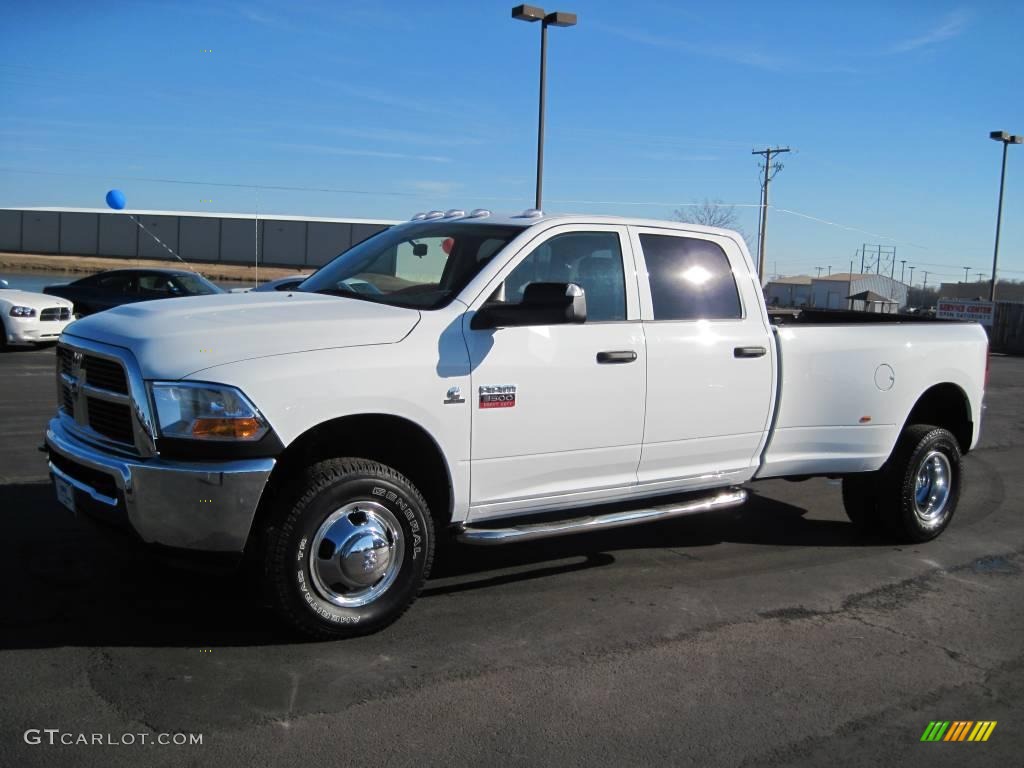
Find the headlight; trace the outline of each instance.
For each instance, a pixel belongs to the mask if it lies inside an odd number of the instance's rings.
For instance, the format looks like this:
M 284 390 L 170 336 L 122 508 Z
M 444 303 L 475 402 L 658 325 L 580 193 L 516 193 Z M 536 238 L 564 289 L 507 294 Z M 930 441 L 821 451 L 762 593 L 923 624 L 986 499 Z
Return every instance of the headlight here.
M 163 382 L 152 382 L 150 387 L 160 433 L 162 437 L 218 441 L 258 441 L 269 431 L 269 427 L 259 412 L 240 390 L 231 386 L 202 383 Z
M 21 306 L 13 306 L 10 310 L 9 314 L 13 317 L 34 317 L 37 311 L 33 308 Z

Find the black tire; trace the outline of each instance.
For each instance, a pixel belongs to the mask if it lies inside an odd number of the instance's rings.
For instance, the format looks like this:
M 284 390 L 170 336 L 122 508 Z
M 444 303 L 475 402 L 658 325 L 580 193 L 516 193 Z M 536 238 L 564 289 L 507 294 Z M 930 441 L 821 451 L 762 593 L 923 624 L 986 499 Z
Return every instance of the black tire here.
M 393 623 L 413 603 L 431 569 L 434 547 L 433 522 L 425 499 L 410 481 L 389 466 L 358 458 L 340 458 L 320 462 L 306 469 L 280 500 L 265 535 L 264 577 L 267 596 L 280 617 L 292 628 L 310 639 L 337 639 L 373 633 Z M 364 605 L 339 604 L 339 601 L 363 599 L 367 594 L 340 584 L 327 585 L 319 564 L 314 574 L 312 563 L 333 563 L 335 558 L 347 562 L 329 540 L 322 541 L 314 556 L 313 547 L 319 533 L 333 515 L 366 523 L 366 515 L 358 508 L 370 509 L 374 520 L 386 520 L 396 535 L 387 539 L 397 546 L 373 551 L 371 567 L 377 566 L 376 551 L 386 551 L 389 563 L 400 559 L 389 587 L 387 575 L 367 590 L 384 589 Z
M 952 520 L 960 497 L 963 480 L 960 446 L 954 435 L 945 429 L 929 425 L 911 425 L 905 429 L 887 463 L 877 472 L 845 478 L 843 482 L 843 499 L 847 514 L 854 523 L 871 532 L 885 531 L 901 542 L 921 543 L 934 539 L 942 533 Z M 927 460 L 935 473 L 932 484 L 919 485 L 919 475 L 929 475 L 924 465 Z M 944 499 L 932 509 L 933 499 Z

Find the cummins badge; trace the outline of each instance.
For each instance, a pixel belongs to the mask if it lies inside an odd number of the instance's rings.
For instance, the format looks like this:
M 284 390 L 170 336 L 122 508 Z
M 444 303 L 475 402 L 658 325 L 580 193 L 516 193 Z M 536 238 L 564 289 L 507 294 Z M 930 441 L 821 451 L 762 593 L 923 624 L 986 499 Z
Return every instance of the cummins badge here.
M 493 386 L 480 386 L 479 391 L 479 408 L 483 409 L 496 408 L 504 408 L 515 407 L 516 403 L 516 385 L 495 385 Z

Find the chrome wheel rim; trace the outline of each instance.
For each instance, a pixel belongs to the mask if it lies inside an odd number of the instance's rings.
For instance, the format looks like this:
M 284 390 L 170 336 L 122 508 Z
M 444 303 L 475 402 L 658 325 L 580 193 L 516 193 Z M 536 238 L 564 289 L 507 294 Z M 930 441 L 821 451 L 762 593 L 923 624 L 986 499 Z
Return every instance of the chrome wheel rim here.
M 941 519 L 947 507 L 951 492 L 952 472 L 949 460 L 945 454 L 939 451 L 931 451 L 922 460 L 917 470 L 914 494 L 914 510 L 918 518 L 927 525 L 937 524 Z
M 309 554 L 309 567 L 314 587 L 321 597 L 340 607 L 353 608 L 363 606 L 374 601 L 392 585 L 400 571 L 404 556 L 404 545 L 398 520 L 392 512 L 380 504 L 372 501 L 358 501 L 346 505 L 331 513 L 320 526 L 314 538 Z

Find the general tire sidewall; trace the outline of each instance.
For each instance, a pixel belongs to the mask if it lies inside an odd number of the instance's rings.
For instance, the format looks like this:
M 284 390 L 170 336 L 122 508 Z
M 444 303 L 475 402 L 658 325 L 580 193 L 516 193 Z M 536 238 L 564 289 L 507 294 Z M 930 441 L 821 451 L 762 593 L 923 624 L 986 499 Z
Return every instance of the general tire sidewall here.
M 332 633 L 346 627 L 354 633 L 363 633 L 390 622 L 392 615 L 403 610 L 423 582 L 428 551 L 426 512 L 415 498 L 398 484 L 381 478 L 348 478 L 324 488 L 301 511 L 286 543 L 285 581 L 289 596 L 308 617 Z M 354 501 L 373 501 L 389 509 L 400 523 L 405 550 L 401 568 L 394 582 L 380 597 L 366 605 L 353 608 L 340 607 L 319 595 L 311 578 L 309 552 L 320 525 L 334 511 Z
M 927 541 L 935 538 L 949 525 L 955 513 L 962 490 L 963 478 L 960 449 L 954 437 L 945 430 L 937 430 L 925 436 L 912 450 L 904 466 L 900 487 L 900 514 L 905 532 L 916 541 Z M 942 517 L 937 525 L 927 526 L 916 514 L 914 503 L 917 473 L 923 457 L 934 450 L 942 452 L 949 461 L 951 471 L 950 486 L 950 494 Z

